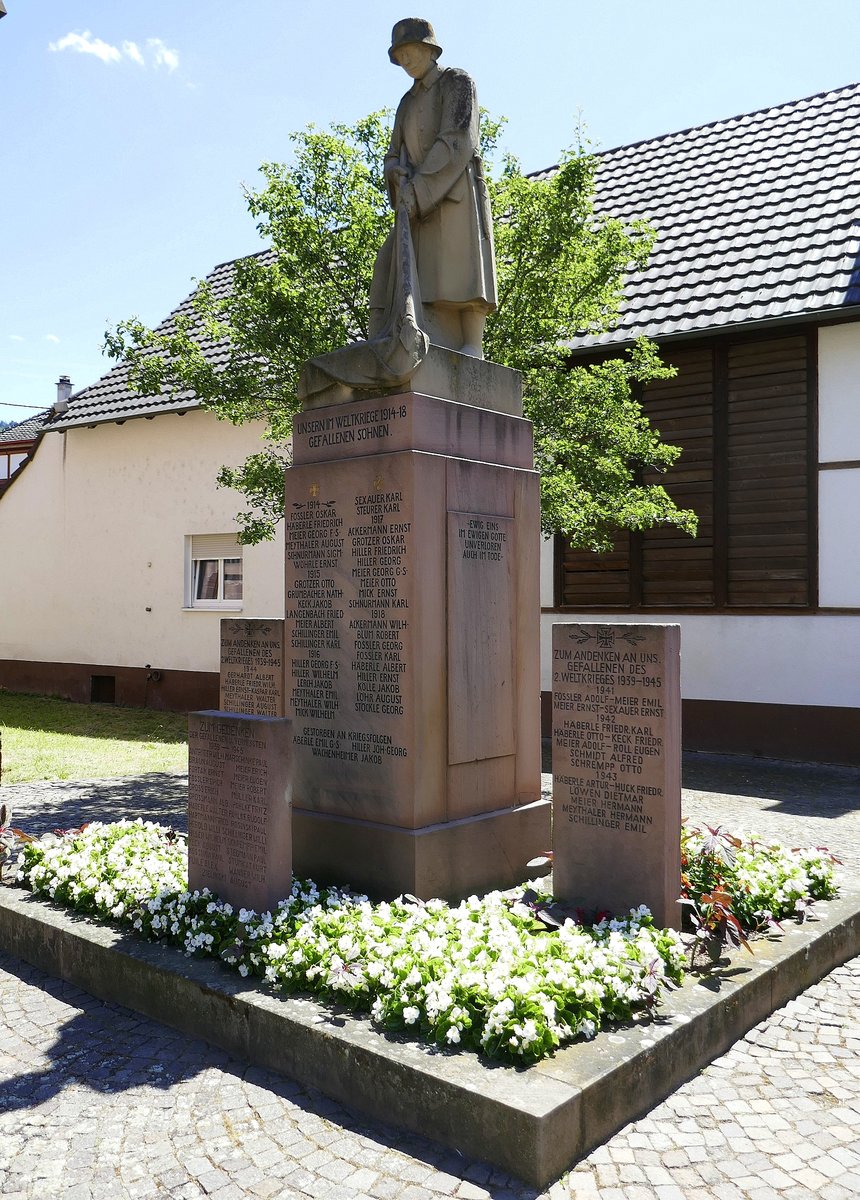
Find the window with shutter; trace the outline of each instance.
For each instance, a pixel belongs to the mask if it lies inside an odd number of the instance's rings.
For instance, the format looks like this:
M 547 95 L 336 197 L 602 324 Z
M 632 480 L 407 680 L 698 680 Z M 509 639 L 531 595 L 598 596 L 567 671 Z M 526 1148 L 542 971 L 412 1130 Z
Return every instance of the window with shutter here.
M 235 535 L 193 535 L 186 538 L 186 586 L 185 607 L 206 609 L 221 608 L 234 609 L 241 604 L 243 592 L 243 565 L 242 548 Z
M 644 482 L 661 482 L 679 506 L 693 508 L 699 516 L 699 533 L 694 539 L 672 528 L 657 528 L 640 535 L 620 533 L 609 555 L 572 550 L 565 538 L 558 541 L 558 602 L 566 608 L 668 608 L 694 610 L 705 608 L 805 607 L 812 603 L 813 588 L 810 561 L 812 387 L 815 381 L 808 334 L 794 336 L 732 342 L 726 339 L 690 348 L 664 348 L 664 357 L 678 369 L 674 379 L 657 381 L 646 389 L 642 407 L 665 440 L 682 447 L 681 457 L 665 477 L 646 472 Z
M 787 606 L 809 604 L 808 537 L 809 470 L 808 465 L 808 426 L 809 416 L 806 338 L 798 336 L 729 347 L 727 353 L 728 414 L 727 497 L 727 604 L 734 606 L 778 605 Z
M 678 351 L 668 357 L 679 373 L 672 379 L 657 381 L 646 390 L 642 405 L 653 426 L 657 428 L 665 441 L 682 447 L 682 454 L 666 476 L 645 472 L 643 483 L 662 483 L 678 506 L 693 509 L 699 516 L 699 530 L 696 539 L 672 527 L 654 528 L 633 539 L 633 552 L 641 557 L 641 594 L 630 602 L 646 606 L 682 605 L 687 608 L 714 605 L 714 357 L 711 348 Z

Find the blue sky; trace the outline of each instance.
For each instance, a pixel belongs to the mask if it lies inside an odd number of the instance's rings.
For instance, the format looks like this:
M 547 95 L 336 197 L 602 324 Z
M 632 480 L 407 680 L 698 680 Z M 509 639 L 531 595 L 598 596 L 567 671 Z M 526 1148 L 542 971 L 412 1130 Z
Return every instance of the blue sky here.
M 410 11 L 397 0 L 330 0 L 314 5 L 288 0 L 151 0 L 133 4 L 102 0 L 6 0 L 8 14 L 0 23 L 0 419 L 25 419 L 28 406 L 48 407 L 59 373 L 70 374 L 76 389 L 97 379 L 111 364 L 100 353 L 106 327 L 133 314 L 153 324 L 165 316 L 217 262 L 260 248 L 253 222 L 245 211 L 241 183 L 254 184 L 259 162 L 289 158 L 288 133 L 309 123 L 349 122 L 375 108 L 395 105 L 409 81 L 386 57 L 391 25 Z M 853 0 L 685 0 L 591 0 L 494 0 L 492 5 L 436 0 L 422 12 L 434 22 L 446 64 L 467 67 L 477 80 L 481 104 L 509 120 L 505 143 L 529 171 L 552 165 L 574 137 L 580 113 L 597 148 L 607 148 L 798 98 L 856 81 L 860 73 L 860 4 Z

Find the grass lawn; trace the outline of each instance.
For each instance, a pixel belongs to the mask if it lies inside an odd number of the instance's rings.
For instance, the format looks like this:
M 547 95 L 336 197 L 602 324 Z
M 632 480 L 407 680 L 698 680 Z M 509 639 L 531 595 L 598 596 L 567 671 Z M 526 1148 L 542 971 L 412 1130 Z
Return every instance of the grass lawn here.
M 68 780 L 118 777 L 157 771 L 181 771 L 187 769 L 187 718 L 186 714 L 94 704 L 79 704 L 54 698 L 13 693 L 0 689 L 0 736 L 2 740 L 2 783 L 6 785 L 39 780 Z

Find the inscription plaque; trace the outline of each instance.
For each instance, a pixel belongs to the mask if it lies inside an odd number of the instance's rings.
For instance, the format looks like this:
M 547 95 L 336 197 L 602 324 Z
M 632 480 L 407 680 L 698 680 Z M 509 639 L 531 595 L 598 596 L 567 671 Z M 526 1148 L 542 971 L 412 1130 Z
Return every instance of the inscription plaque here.
M 284 717 L 284 619 L 265 619 L 243 620 L 225 618 L 221 620 L 220 671 L 220 711 L 251 715 Z
M 303 467 L 288 472 L 288 483 L 307 478 L 311 482 L 288 498 L 286 523 L 287 561 L 286 607 L 287 709 L 293 719 L 300 778 L 297 800 L 321 811 L 342 811 L 345 803 L 351 815 L 398 823 L 391 798 L 401 788 L 411 788 L 409 685 L 413 631 L 414 527 L 407 484 L 389 462 L 383 475 L 376 465 L 358 461 L 312 475 Z
M 448 728 L 449 762 L 453 764 L 510 755 L 515 751 L 514 623 L 511 566 L 514 555 L 515 519 L 468 513 L 448 513 Z
M 557 899 L 590 910 L 608 910 L 617 916 L 646 903 L 659 925 L 679 927 L 681 786 L 680 769 L 680 627 L 675 625 L 555 624 L 553 628 L 553 810 L 554 888 Z
M 531 424 L 527 421 L 485 408 L 456 405 L 429 395 L 404 394 L 387 399 L 365 400 L 296 414 L 293 425 L 293 461 L 295 465 L 328 461 L 335 455 L 340 459 L 415 449 L 425 452 L 445 454 L 454 453 L 470 460 L 533 469 Z
M 206 711 L 189 714 L 189 773 L 188 786 L 189 890 L 208 888 L 235 906 L 266 912 L 289 894 L 292 880 L 291 833 L 292 738 L 290 721 L 284 719 Z

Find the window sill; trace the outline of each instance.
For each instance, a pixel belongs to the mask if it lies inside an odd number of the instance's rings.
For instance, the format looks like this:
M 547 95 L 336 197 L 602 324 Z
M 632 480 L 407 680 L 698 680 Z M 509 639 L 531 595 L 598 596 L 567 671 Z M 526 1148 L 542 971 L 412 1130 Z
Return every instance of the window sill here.
M 211 606 L 182 606 L 181 612 L 206 613 L 238 613 L 243 611 L 243 605 L 216 605 Z

